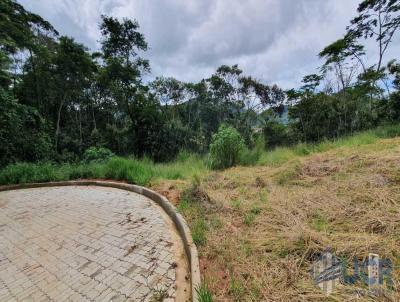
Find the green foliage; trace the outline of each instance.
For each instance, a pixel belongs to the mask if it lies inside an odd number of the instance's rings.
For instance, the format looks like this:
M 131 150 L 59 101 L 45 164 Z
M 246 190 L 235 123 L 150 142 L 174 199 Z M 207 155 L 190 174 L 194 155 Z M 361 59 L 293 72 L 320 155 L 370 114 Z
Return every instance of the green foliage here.
M 98 164 L 71 165 L 67 164 L 61 166 L 50 163 L 15 163 L 17 164 L 12 164 L 0 171 L 0 185 L 11 184 L 34 183 L 41 182 L 62 181 L 85 178 L 104 178 L 104 167 Z
M 231 269 L 230 270 L 230 278 L 229 289 L 229 293 L 232 297 L 235 302 L 239 302 L 243 300 L 243 297 L 245 290 L 244 286 L 240 279 L 236 278 L 235 277 Z
M 255 145 L 253 149 L 244 148 L 240 155 L 240 164 L 246 166 L 256 165 L 259 161 L 261 156 L 264 151 L 264 147 L 265 145 L 264 141 L 262 137 L 258 137 L 256 140 Z
M 213 169 L 222 169 L 231 167 L 239 163 L 242 154 L 245 149 L 245 145 L 243 140 L 237 130 L 232 127 L 221 126 L 217 133 L 213 136 L 213 140 L 210 146 L 210 164 Z
M 151 162 L 147 160 L 141 161 L 135 159 L 113 158 L 106 163 L 105 170 L 106 168 L 105 177 L 107 178 L 119 180 L 125 180 L 129 182 L 142 185 L 146 184 L 150 181 L 154 174 L 153 166 Z
M 21 104 L 10 96 L 6 91 L 0 88 L 0 167 L 4 166 L 9 163 L 21 160 L 37 161 L 52 157 L 52 153 L 50 140 L 45 130 L 44 122 L 36 111 L 32 108 Z
M 10 165 L 3 169 L 0 174 L 0 184 L 17 184 L 21 183 L 34 182 L 38 179 L 37 175 L 44 175 L 46 174 L 52 177 L 49 179 L 55 178 L 50 166 L 47 164 L 43 165 L 39 165 L 26 163 L 18 163 L 13 165 Z M 45 171 L 45 173 L 41 172 Z
M 287 126 L 276 120 L 268 120 L 263 128 L 263 133 L 266 147 L 269 149 L 272 149 L 279 145 L 285 145 L 289 143 L 290 142 L 289 137 Z
M 306 144 L 302 143 L 289 147 L 279 147 L 272 151 L 262 153 L 258 162 L 258 164 L 270 166 L 277 166 L 287 162 L 299 156 L 305 156 L 313 153 L 322 152 L 343 147 L 359 146 L 371 144 L 375 143 L 378 138 L 391 138 L 400 136 L 400 124 L 387 124 L 389 125 L 380 126 L 374 129 L 361 132 L 348 136 L 343 136 L 337 139 L 331 140 L 327 140 L 317 143 Z
M 279 185 L 285 185 L 289 183 L 295 179 L 299 174 L 301 167 L 301 166 L 300 162 L 296 161 L 293 163 L 288 167 L 282 171 L 275 175 L 275 179 Z
M 305 76 L 299 89 L 291 89 L 285 93 L 275 85 L 266 85 L 246 74 L 236 65 L 222 65 L 209 77 L 194 83 L 185 83 L 173 78 L 160 77 L 148 84 L 143 81 L 143 76 L 150 71 L 150 63 L 139 55 L 149 47 L 137 21 L 104 16 L 100 25 L 101 37 L 101 51 L 93 53 L 71 38 L 62 36 L 44 19 L 27 11 L 14 0 L 3 0 L 0 4 L 0 51 L 0 168 L 15 162 L 37 162 L 49 160 L 71 164 L 62 177 L 91 177 L 102 174 L 136 183 L 145 183 L 158 177 L 173 179 L 189 177 L 206 169 L 200 156 L 209 153 L 212 169 L 222 169 L 239 164 L 252 165 L 259 163 L 270 165 L 280 164 L 292 158 L 335 147 L 343 143 L 362 144 L 374 141 L 378 137 L 388 137 L 399 134 L 396 128 L 383 127 L 379 130 L 352 138 L 347 138 L 355 133 L 386 124 L 396 124 L 400 119 L 400 66 L 394 59 L 384 68 L 383 57 L 399 27 L 399 8 L 396 1 L 361 1 L 356 19 L 352 20 L 344 36 L 323 49 L 319 55 L 326 60 L 319 73 Z M 371 38 L 374 34 L 379 47 L 379 62 L 372 66 L 365 66 L 364 59 L 366 52 L 362 37 Z M 94 174 L 78 163 L 83 157 L 86 163 L 98 162 Z M 138 158 L 149 158 L 152 160 L 122 159 L 110 160 L 113 154 Z M 393 80 L 393 85 L 387 82 L 385 94 L 380 82 Z M 116 171 L 106 171 L 106 164 L 115 165 Z M 386 16 L 378 22 L 373 16 L 382 14 Z M 25 179 L 44 179 L 32 174 Z M 264 138 L 264 146 L 260 145 L 259 135 Z M 265 153 L 264 148 L 277 150 Z M 288 120 L 285 111 L 289 106 Z
M 263 153 L 260 158 L 259 163 L 259 164 L 263 165 L 274 166 L 280 165 L 286 162 L 295 156 L 295 155 L 292 149 L 288 147 L 279 147 L 275 149 L 275 150 Z
M 374 130 L 373 131 L 375 135 L 379 138 L 391 138 L 400 136 L 400 124 L 391 124 L 383 126 L 377 128 Z
M 0 185 L 10 184 L 27 183 L 81 179 L 109 179 L 120 180 L 141 185 L 148 185 L 151 181 L 159 179 L 188 179 L 201 172 L 205 172 L 207 168 L 202 159 L 193 155 L 189 155 L 185 161 L 173 162 L 166 164 L 154 164 L 150 159 L 144 159 L 140 160 L 133 158 L 128 159 L 119 157 L 113 157 L 108 160 L 77 163 L 66 163 L 62 164 L 46 163 L 22 163 L 10 164 L 0 171 Z
M 257 215 L 252 212 L 248 212 L 247 214 L 246 212 L 244 219 L 244 223 L 248 226 L 252 225 L 256 217 L 256 216 Z
M 324 216 L 323 216 L 319 211 L 315 213 L 312 219 L 312 225 L 316 231 L 321 232 L 325 232 L 328 228 L 328 221 L 326 217 Z
M 107 160 L 115 156 L 115 154 L 110 150 L 106 148 L 102 147 L 89 147 L 84 153 L 84 159 L 86 162 L 90 162 L 95 161 L 99 162 Z
M 365 103 L 365 95 L 362 88 L 348 89 L 346 95 L 329 95 L 322 93 L 312 95 L 304 96 L 298 104 L 290 108 L 289 115 L 293 121 L 290 126 L 293 132 L 304 141 L 309 142 L 316 142 L 321 141 L 327 138 L 336 138 L 342 136 L 351 134 L 355 132 L 375 127 L 380 123 L 379 114 L 381 103 L 375 99 Z
M 198 297 L 199 302 L 213 302 L 212 294 L 211 293 L 206 283 L 202 282 L 200 286 L 195 289 L 196 292 Z
M 198 218 L 192 223 L 191 224 L 191 230 L 193 241 L 196 245 L 203 245 L 205 244 L 207 239 L 206 238 L 207 225 L 205 220 L 203 219 L 205 218 Z

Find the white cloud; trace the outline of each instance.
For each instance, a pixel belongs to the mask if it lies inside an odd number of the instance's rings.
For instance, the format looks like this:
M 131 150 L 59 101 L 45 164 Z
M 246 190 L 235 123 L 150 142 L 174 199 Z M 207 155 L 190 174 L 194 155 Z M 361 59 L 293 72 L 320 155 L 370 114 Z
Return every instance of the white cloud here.
M 173 76 L 179 79 L 194 81 L 210 75 L 220 64 L 237 64 L 249 74 L 265 81 L 277 83 L 285 88 L 297 86 L 304 75 L 314 72 L 319 64 L 317 54 L 327 44 L 341 37 L 349 21 L 355 14 L 358 1 L 337 0 L 161 0 L 19 0 L 24 6 L 48 19 L 62 34 L 73 35 L 78 41 L 83 42 L 93 49 L 98 47 L 99 34 L 98 25 L 101 13 L 118 17 L 136 18 L 139 22 L 151 49 L 145 54 L 150 60 L 154 77 L 160 75 Z M 394 55 L 400 46 L 398 37 L 388 57 Z M 369 56 L 372 60 L 376 56 L 372 51 Z

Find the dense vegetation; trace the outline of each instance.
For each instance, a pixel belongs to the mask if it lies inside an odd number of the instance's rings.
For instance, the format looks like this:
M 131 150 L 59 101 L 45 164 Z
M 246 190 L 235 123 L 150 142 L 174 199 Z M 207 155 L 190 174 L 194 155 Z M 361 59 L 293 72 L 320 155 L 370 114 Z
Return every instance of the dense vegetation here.
M 350 23 L 344 36 L 321 51 L 320 56 L 325 61 L 318 73 L 304 77 L 302 87 L 285 91 L 275 85 L 269 85 L 243 73 L 238 66 L 221 66 L 211 76 L 196 83 L 185 83 L 173 78 L 157 78 L 150 82 L 143 81 L 144 75 L 150 73 L 150 62 L 142 58 L 148 46 L 137 21 L 102 16 L 100 27 L 102 48 L 94 52 L 69 37 L 61 36 L 53 26 L 38 15 L 28 12 L 14 0 L 5 0 L 0 3 L 0 167 L 19 162 L 53 162 L 49 165 L 65 163 L 72 165 L 90 161 L 99 152 L 104 159 L 114 155 L 148 159 L 155 162 L 163 162 L 175 159 L 182 150 L 201 155 L 211 152 L 210 164 L 217 169 L 240 163 L 257 163 L 263 147 L 270 149 L 283 146 L 317 142 L 372 128 L 385 123 L 397 123 L 400 118 L 400 66 L 394 59 L 388 63 L 385 55 L 400 25 L 399 0 L 365 0 L 359 5 L 358 14 Z M 368 39 L 377 43 L 378 61 L 369 67 L 366 61 L 366 51 L 363 45 Z M 229 147 L 224 142 L 233 145 L 229 135 L 239 143 Z M 223 133 L 216 134 L 219 128 Z

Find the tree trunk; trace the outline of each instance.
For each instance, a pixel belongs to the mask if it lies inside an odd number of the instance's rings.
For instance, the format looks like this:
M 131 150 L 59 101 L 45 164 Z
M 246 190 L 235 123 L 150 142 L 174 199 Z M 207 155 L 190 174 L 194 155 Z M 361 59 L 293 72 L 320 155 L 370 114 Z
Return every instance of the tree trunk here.
M 58 154 L 58 143 L 60 131 L 60 124 L 61 114 L 62 108 L 66 100 L 66 95 L 63 96 L 62 100 L 59 105 L 57 115 L 56 131 L 55 134 L 55 149 Z
M 97 129 L 97 125 L 95 117 L 94 108 L 94 106 L 93 101 L 91 102 L 92 116 L 94 129 L 98 130 Z

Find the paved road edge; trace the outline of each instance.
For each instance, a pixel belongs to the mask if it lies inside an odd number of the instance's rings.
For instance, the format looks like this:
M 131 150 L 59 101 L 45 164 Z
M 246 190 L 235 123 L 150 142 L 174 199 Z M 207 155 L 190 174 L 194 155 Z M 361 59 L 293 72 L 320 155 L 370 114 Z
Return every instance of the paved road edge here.
M 174 223 L 183 242 L 187 258 L 189 262 L 191 279 L 191 294 L 193 302 L 197 302 L 199 301 L 196 290 L 200 285 L 201 281 L 198 254 L 197 249 L 192 239 L 190 230 L 184 218 L 168 200 L 167 198 L 150 189 L 136 185 L 105 181 L 92 181 L 81 180 L 77 181 L 54 182 L 42 183 L 23 184 L 0 186 L 0 191 L 16 190 L 21 189 L 45 187 L 70 186 L 88 186 L 90 185 L 115 188 L 129 191 L 146 196 L 161 206 Z

